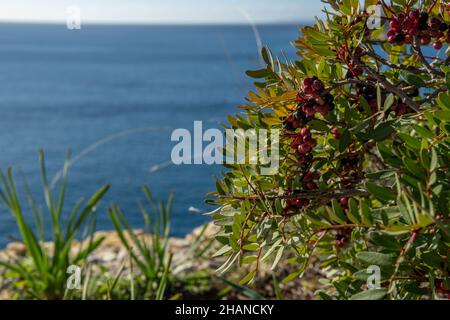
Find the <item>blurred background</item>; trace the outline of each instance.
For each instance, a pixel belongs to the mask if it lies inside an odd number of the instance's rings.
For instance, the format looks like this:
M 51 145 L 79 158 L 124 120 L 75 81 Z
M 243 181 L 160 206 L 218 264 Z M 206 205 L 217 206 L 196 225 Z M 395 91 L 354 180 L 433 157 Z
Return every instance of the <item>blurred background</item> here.
M 261 67 L 260 46 L 269 46 L 275 55 L 293 59 L 296 53 L 290 43 L 298 35 L 298 27 L 321 15 L 322 2 L 299 0 L 214 0 L 121 0 L 39 0 L 0 0 L 0 168 L 13 167 L 18 178 L 23 173 L 33 191 L 43 203 L 37 155 L 39 147 L 45 150 L 49 175 L 57 178 L 68 150 L 72 152 L 72 164 L 69 177 L 68 208 L 83 196 L 88 196 L 105 183 L 113 185 L 99 210 L 97 228 L 101 230 L 112 229 L 105 210 L 112 200 L 120 205 L 130 222 L 138 228 L 142 220 L 136 202 L 143 184 L 148 184 L 157 198 L 165 198 L 172 190 L 175 194 L 173 236 L 182 236 L 209 218 L 200 213 L 214 209 L 203 203 L 206 193 L 214 189 L 214 176 L 220 175 L 221 166 L 193 165 L 173 166 L 170 162 L 171 149 L 176 143 L 170 141 L 171 132 L 178 127 L 193 130 L 193 121 L 201 120 L 205 129 L 225 123 L 227 114 L 239 113 L 237 106 L 243 103 L 248 90 L 252 89 L 252 80 L 246 77 L 244 71 Z M 0 211 L 0 249 L 17 233 L 15 221 L 2 205 Z

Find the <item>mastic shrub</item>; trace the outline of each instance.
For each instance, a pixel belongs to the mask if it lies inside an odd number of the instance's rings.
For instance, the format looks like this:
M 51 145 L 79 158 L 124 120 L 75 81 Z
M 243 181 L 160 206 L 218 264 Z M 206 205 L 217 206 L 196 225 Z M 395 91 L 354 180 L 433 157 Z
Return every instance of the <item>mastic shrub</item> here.
M 248 72 L 257 82 L 239 116 L 228 117 L 230 129 L 280 129 L 281 133 L 279 144 L 280 160 L 279 170 L 272 175 L 260 175 L 260 165 L 233 164 L 227 166 L 209 202 L 221 208 L 213 214 L 214 223 L 221 227 L 216 239 L 224 245 L 216 254 L 229 257 L 218 272 L 225 272 L 233 265 L 245 266 L 250 272 L 241 280 L 241 284 L 248 284 L 255 280 L 262 262 L 268 262 L 275 271 L 281 260 L 296 270 L 282 281 L 288 282 L 301 277 L 312 263 L 319 263 L 323 276 L 321 282 L 325 287 L 316 294 L 322 299 L 423 299 L 450 298 L 449 256 L 450 158 L 450 3 L 442 0 L 395 0 L 389 1 L 328 0 L 324 10 L 324 19 L 301 29 L 301 34 L 294 44 L 297 50 L 298 61 L 274 58 L 269 50 L 264 48 L 262 55 L 267 65 L 264 69 Z

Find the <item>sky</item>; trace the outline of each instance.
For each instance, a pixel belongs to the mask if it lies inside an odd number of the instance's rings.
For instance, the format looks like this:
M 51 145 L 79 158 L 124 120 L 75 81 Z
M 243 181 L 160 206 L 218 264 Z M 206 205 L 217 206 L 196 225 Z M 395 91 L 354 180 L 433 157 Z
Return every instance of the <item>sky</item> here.
M 321 15 L 321 9 L 323 5 L 319 0 L 0 0 L 0 22 L 42 22 L 65 23 L 68 17 L 75 12 L 68 9 L 74 7 L 79 10 L 82 23 L 109 23 L 120 24 L 124 23 L 151 24 L 179 24 L 192 23 L 196 24 L 209 23 L 247 23 L 250 19 L 256 23 L 282 23 L 308 21 L 313 20 L 315 16 Z

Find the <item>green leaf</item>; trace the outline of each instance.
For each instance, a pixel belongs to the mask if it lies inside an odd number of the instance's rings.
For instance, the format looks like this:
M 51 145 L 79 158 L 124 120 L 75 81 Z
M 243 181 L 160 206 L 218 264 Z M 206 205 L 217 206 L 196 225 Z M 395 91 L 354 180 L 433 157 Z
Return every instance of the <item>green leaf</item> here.
M 385 140 L 388 137 L 394 132 L 393 121 L 388 121 L 378 125 L 377 127 L 372 130 L 368 132 L 363 133 L 359 133 L 357 134 L 358 138 L 364 141 L 372 140 L 381 141 Z
M 401 138 L 407 145 L 413 149 L 418 150 L 421 148 L 421 141 L 407 134 L 403 133 L 398 133 L 398 134 Z
M 369 226 L 373 225 L 373 219 L 371 210 L 365 199 L 361 199 L 360 202 L 360 208 L 362 219 L 363 224 L 367 226 Z
M 351 137 L 350 133 L 348 129 L 345 129 L 341 136 L 340 142 L 339 145 L 339 151 L 341 152 L 345 151 L 347 147 L 348 147 L 351 142 Z
M 447 93 L 441 93 L 438 98 L 437 101 L 440 106 L 444 109 L 450 109 L 450 95 Z
M 442 111 L 444 110 L 437 110 L 439 111 L 435 111 L 435 117 L 441 120 L 448 122 L 450 122 L 450 110 Z
M 346 222 L 346 216 L 343 210 L 340 205 L 335 198 L 332 201 L 332 217 L 334 221 L 339 223 L 341 224 L 345 224 Z
M 386 288 L 383 288 L 379 289 L 374 289 L 361 292 L 352 296 L 350 300 L 380 300 L 384 298 L 387 294 L 388 290 Z
M 246 71 L 247 76 L 251 77 L 252 78 L 264 78 L 272 75 L 272 71 L 268 69 L 261 69 L 257 70 L 250 70 Z
M 258 243 L 251 243 L 253 244 L 248 244 L 243 247 L 244 250 L 249 251 L 255 251 L 259 250 L 260 247 Z
M 425 138 L 432 139 L 435 137 L 435 134 L 433 133 L 428 129 L 422 126 L 417 125 L 413 125 L 414 130 L 420 135 Z
M 422 179 L 424 179 L 426 178 L 426 174 L 425 170 L 414 161 L 412 159 L 405 157 L 403 159 L 404 164 L 408 171 L 412 173 L 415 177 Z
M 243 285 L 246 284 L 251 281 L 254 277 L 256 273 L 256 271 L 254 270 L 249 273 L 243 278 L 239 281 L 239 285 Z
M 218 257 L 228 253 L 232 251 L 232 247 L 228 245 L 225 245 L 214 254 L 213 257 Z
M 421 87 L 425 87 L 426 85 L 426 84 L 423 79 L 419 76 L 411 73 L 404 72 L 402 75 L 406 82 L 419 88 Z
M 380 180 L 388 178 L 394 175 L 395 171 L 393 170 L 391 170 L 387 169 L 389 170 L 384 170 L 376 172 L 366 174 L 366 178 L 372 180 Z
M 352 223 L 356 224 L 360 224 L 359 216 L 358 211 L 358 207 L 356 202 L 357 201 L 352 198 L 350 198 L 349 203 L 349 210 L 347 210 L 347 216 Z
M 386 99 L 384 105 L 384 110 L 387 110 L 388 109 L 393 105 L 394 101 L 394 96 L 393 94 L 389 94 Z
M 356 255 L 356 256 L 358 260 L 369 266 L 371 265 L 375 265 L 381 267 L 387 267 L 392 268 L 395 262 L 395 258 L 394 257 L 390 255 L 377 252 L 361 252 Z
M 254 255 L 249 255 L 251 256 L 246 256 L 242 258 L 242 264 L 251 264 L 255 262 L 257 260 L 258 256 Z
M 367 181 L 366 186 L 367 190 L 376 198 L 380 201 L 384 203 L 385 203 L 391 200 L 395 200 L 396 198 L 396 194 L 391 189 L 381 186 L 375 184 Z

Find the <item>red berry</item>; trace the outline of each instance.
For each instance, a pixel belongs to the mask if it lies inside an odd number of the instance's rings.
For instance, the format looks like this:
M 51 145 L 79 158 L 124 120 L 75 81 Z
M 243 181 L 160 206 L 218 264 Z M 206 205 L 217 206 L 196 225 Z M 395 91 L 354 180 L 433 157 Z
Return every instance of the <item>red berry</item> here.
M 311 135 L 306 135 L 308 136 L 304 136 L 302 142 L 307 143 L 309 143 L 312 139 Z
M 316 112 L 314 108 L 315 107 L 307 106 L 302 106 L 304 107 L 302 109 L 304 113 L 308 116 L 313 116 Z
M 329 107 L 326 105 L 315 106 L 315 111 L 319 113 L 323 116 L 326 116 L 327 115 L 329 111 Z
M 420 38 L 420 41 L 421 45 L 429 45 L 431 41 L 431 38 L 429 37 L 424 37 Z
M 338 140 L 341 138 L 341 134 L 337 128 L 333 128 L 331 131 L 332 134 L 335 139 Z
M 315 148 L 317 145 L 317 140 L 313 139 L 311 139 L 308 143 L 308 144 L 311 148 Z
M 420 11 L 418 10 L 412 10 L 414 11 L 410 11 L 409 14 L 409 18 L 413 19 L 414 20 L 418 19 L 420 15 Z
M 394 30 L 398 30 L 400 27 L 399 23 L 397 21 L 393 20 L 390 22 L 390 27 Z
M 310 129 L 308 128 L 303 128 L 300 133 L 302 133 L 300 134 L 304 137 L 310 135 Z
M 306 162 L 304 161 L 306 161 L 304 156 L 297 150 L 296 153 L 296 157 L 299 164 L 302 164 Z
M 312 85 L 312 87 L 315 91 L 319 91 L 323 89 L 323 83 L 319 80 L 315 80 Z
M 317 187 L 316 183 L 312 182 L 308 182 L 305 187 L 306 187 L 307 190 L 312 190 L 317 189 Z
M 340 201 L 341 206 L 344 207 L 348 207 L 349 199 L 347 198 L 341 198 Z
M 404 13 L 399 13 L 396 18 L 399 22 L 400 22 L 404 21 L 406 17 Z
M 441 42 L 437 41 L 439 42 L 434 43 L 433 48 L 436 50 L 440 50 L 442 47 L 443 46 Z
M 312 85 L 313 81 L 311 78 L 305 78 L 303 81 L 303 86 L 306 87 L 310 87 Z
M 314 174 L 310 172 L 307 173 L 303 176 L 302 181 L 306 183 L 312 181 L 314 178 Z
M 303 144 L 298 147 L 298 151 L 302 154 L 307 154 L 311 151 L 311 147 L 307 144 Z
M 312 87 L 310 86 L 305 86 L 304 89 L 304 93 L 306 94 L 310 94 L 314 91 L 312 91 Z
M 411 44 L 413 39 L 411 35 L 406 35 L 405 38 L 405 43 L 407 44 Z

